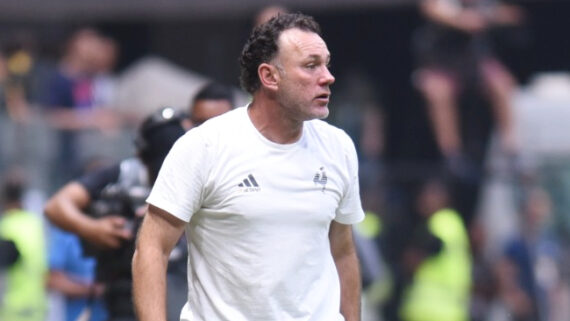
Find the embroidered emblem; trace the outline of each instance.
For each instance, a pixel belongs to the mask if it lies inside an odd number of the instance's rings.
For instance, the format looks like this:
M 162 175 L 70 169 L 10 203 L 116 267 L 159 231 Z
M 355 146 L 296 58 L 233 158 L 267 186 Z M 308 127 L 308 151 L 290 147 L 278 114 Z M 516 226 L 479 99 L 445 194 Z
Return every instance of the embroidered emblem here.
M 313 181 L 315 185 L 322 185 L 322 192 L 324 192 L 326 187 L 327 181 L 328 180 L 326 172 L 324 169 L 324 167 L 320 167 L 319 171 L 316 172 L 314 176 Z

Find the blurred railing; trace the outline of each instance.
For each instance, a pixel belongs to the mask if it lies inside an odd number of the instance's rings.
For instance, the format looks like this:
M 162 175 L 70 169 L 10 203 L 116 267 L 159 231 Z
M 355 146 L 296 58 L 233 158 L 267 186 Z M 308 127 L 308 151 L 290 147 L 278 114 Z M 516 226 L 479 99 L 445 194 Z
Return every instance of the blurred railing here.
M 64 173 L 57 170 L 58 154 L 61 142 L 58 134 L 58 130 L 50 126 L 43 113 L 33 113 L 24 123 L 12 121 L 6 114 L 0 113 L 0 172 L 4 172 L 13 167 L 18 167 L 26 171 L 30 186 L 48 193 L 52 192 L 64 182 L 57 177 L 61 176 L 70 177 L 79 174 L 79 169 L 66 168 Z M 76 131 L 75 151 L 80 164 L 96 159 L 110 162 L 133 155 L 134 151 L 132 141 L 134 137 L 135 130 L 132 125 L 124 125 L 112 130 L 102 131 L 94 129 Z

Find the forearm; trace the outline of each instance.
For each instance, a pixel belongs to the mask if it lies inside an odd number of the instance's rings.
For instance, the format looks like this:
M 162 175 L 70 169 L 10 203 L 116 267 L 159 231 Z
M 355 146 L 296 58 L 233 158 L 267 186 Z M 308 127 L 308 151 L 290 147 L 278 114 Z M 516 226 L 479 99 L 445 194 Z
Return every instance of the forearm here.
M 421 3 L 420 7 L 422 12 L 429 20 L 456 30 L 469 33 L 478 33 L 484 30 L 487 26 L 487 21 L 483 14 L 475 9 L 458 6 L 451 2 L 444 0 L 426 0 Z
M 346 321 L 360 321 L 360 309 L 361 281 L 359 265 L 353 238 L 351 225 L 341 224 L 333 221 L 330 228 L 329 235 L 331 246 L 331 251 L 337 270 L 339 277 L 341 289 L 341 300 L 340 304 L 341 312 Z
M 94 219 L 90 217 L 75 206 L 66 200 L 56 200 L 51 202 L 46 206 L 45 211 L 46 215 L 52 223 L 62 229 L 78 235 L 83 238 L 86 238 L 86 234 L 88 234 L 88 227 L 94 224 Z
M 516 6 L 507 4 L 498 4 L 493 11 L 490 18 L 491 22 L 497 25 L 516 25 L 521 23 L 524 18 L 524 14 L 520 8 Z
M 98 129 L 98 123 L 102 117 L 103 112 L 95 110 L 89 110 L 87 111 L 70 109 L 63 107 L 52 109 L 46 116 L 49 124 L 54 127 L 61 130 L 67 130 L 76 131 L 90 129 Z
M 94 220 L 81 210 L 89 205 L 90 199 L 89 195 L 83 186 L 75 182 L 71 182 L 65 186 L 52 197 L 48 201 L 44 209 L 45 214 L 52 223 L 61 228 L 84 237 L 88 230 L 88 228 L 94 224 Z
M 153 321 L 166 320 L 166 279 L 167 257 L 156 250 L 150 249 L 139 249 L 135 253 L 133 259 L 133 291 L 135 310 L 140 321 L 151 320 Z
M 56 290 L 67 296 L 79 298 L 80 297 L 88 297 L 93 293 L 92 288 L 90 284 L 83 283 L 75 281 L 66 276 L 65 273 L 58 271 L 53 271 L 49 273 L 48 282 L 48 288 L 51 289 Z
M 157 321 L 166 320 L 166 274 L 169 254 L 182 233 L 185 222 L 179 220 L 167 213 L 153 206 L 150 205 L 138 235 L 136 250 L 133 259 L 132 269 L 133 281 L 133 290 L 135 309 L 140 321 Z
M 341 288 L 341 311 L 346 321 L 360 321 L 361 309 L 360 299 L 361 293 L 361 281 L 359 265 L 356 253 L 353 252 L 336 259 L 335 262 L 339 275 Z
M 452 5 L 451 5 L 444 1 L 432 0 L 425 0 L 420 3 L 420 9 L 425 16 L 432 21 L 454 28 L 457 28 L 457 18 L 461 13 L 461 9 Z

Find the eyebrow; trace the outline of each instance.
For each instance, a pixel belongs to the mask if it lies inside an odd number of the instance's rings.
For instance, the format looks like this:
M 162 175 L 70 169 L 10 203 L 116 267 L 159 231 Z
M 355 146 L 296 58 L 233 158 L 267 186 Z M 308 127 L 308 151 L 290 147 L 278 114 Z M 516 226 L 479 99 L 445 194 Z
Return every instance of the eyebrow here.
M 312 54 L 308 56 L 307 59 L 320 60 L 322 60 L 322 56 L 321 56 L 317 54 Z M 327 55 L 325 59 L 323 59 L 327 62 L 330 62 L 331 58 L 331 54 Z

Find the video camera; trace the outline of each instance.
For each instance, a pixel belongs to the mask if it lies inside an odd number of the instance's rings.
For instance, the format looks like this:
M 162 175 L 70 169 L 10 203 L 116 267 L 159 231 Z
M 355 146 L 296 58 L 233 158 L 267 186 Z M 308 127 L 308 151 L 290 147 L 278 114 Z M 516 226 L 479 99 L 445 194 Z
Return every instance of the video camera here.
M 107 185 L 96 199 L 92 201 L 87 211 L 90 216 L 98 219 L 110 216 L 121 216 L 127 220 L 127 227 L 135 236 L 142 221 L 142 215 L 136 215 L 145 204 L 145 200 L 150 191 L 146 178 L 146 169 L 136 158 L 124 160 L 120 165 L 119 181 Z M 105 284 L 106 288 L 104 299 L 110 315 L 116 317 L 133 317 L 131 300 L 132 292 L 131 261 L 135 248 L 135 239 L 124 240 L 120 247 L 113 249 L 104 249 L 82 240 L 85 255 L 93 257 L 97 260 L 96 280 Z
M 150 192 L 152 182 L 169 150 L 176 140 L 186 132 L 180 123 L 187 115 L 170 107 L 166 107 L 159 110 L 149 116 L 142 124 L 135 142 L 138 157 L 130 158 L 122 161 L 119 166 L 118 179 L 104 187 L 90 205 L 87 212 L 91 217 L 99 219 L 113 215 L 124 217 L 128 221 L 127 227 L 135 236 L 142 222 L 142 215 L 137 215 L 146 205 L 145 201 Z M 132 286 L 131 263 L 135 248 L 135 238 L 123 242 L 119 248 L 110 250 L 98 248 L 83 241 L 84 250 L 86 255 L 95 257 L 97 261 L 96 279 L 106 285 L 105 301 L 111 317 L 134 317 L 131 300 L 132 296 Z

